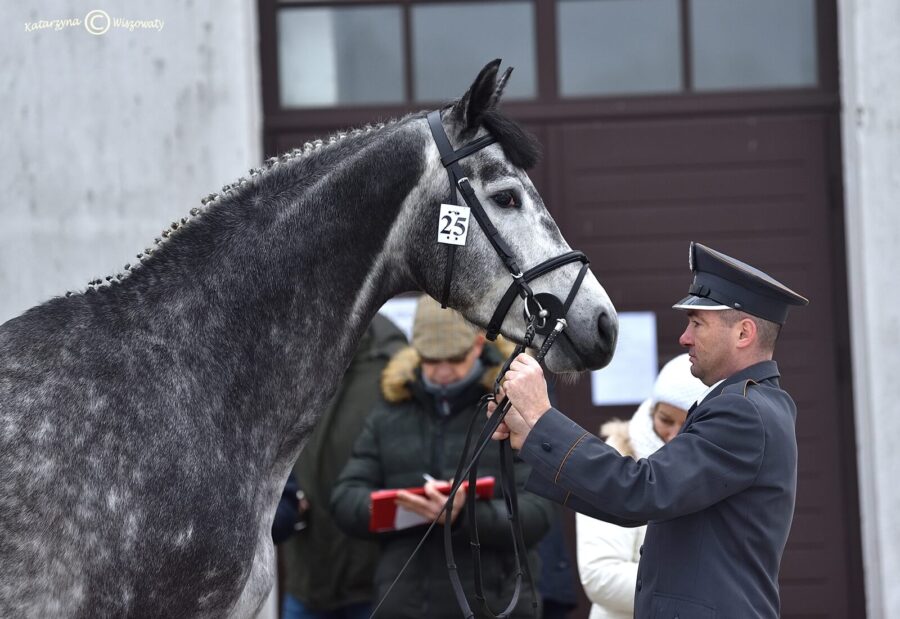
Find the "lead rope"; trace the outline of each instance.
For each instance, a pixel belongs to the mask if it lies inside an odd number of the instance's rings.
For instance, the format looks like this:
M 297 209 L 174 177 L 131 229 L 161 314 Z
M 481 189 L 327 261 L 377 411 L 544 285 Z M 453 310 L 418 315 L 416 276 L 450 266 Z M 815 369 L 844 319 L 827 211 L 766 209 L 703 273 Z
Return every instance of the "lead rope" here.
M 536 585 L 527 560 L 527 549 L 518 515 L 517 494 L 511 449 L 508 440 L 499 441 L 501 484 L 510 527 L 516 564 L 515 587 L 511 600 L 503 611 L 495 613 L 487 603 L 483 585 L 480 552 L 480 541 L 478 537 L 474 490 L 477 479 L 477 469 L 482 453 L 511 407 L 509 400 L 504 398 L 482 430 L 477 449 L 467 469 L 469 480 L 467 503 L 467 515 L 469 519 L 470 543 L 473 556 L 476 597 L 487 615 L 496 619 L 506 619 L 513 613 L 519 601 L 524 577 L 527 578 L 532 596 L 532 613 L 537 616 L 539 603 Z M 455 565 L 450 531 L 445 528 L 444 541 L 448 570 L 456 597 L 464 616 L 468 619 L 475 616 L 468 603 Z M 495 383 L 495 393 L 513 360 L 529 346 L 534 336 L 535 324 L 541 317 L 535 313 L 529 321 L 524 343 L 519 345 L 504 365 Z M 538 362 L 542 362 L 554 342 L 566 326 L 565 319 L 558 319 L 554 328 L 547 337 L 535 358 Z M 484 408 L 494 397 L 490 395 L 485 398 Z M 459 463 L 461 469 L 466 453 L 465 449 Z M 452 504 L 455 487 L 447 501 Z

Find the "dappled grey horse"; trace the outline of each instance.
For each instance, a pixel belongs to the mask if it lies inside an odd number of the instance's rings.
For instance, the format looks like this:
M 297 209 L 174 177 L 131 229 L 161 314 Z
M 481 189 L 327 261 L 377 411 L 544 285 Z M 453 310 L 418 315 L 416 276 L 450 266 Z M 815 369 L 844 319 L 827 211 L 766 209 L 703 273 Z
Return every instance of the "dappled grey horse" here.
M 105 616 L 252 617 L 273 584 L 271 522 L 285 478 L 353 354 L 359 338 L 377 309 L 394 294 L 418 288 L 440 299 L 449 258 L 437 241 L 439 209 L 450 187 L 424 114 L 412 114 L 398 121 L 341 134 L 272 160 L 172 225 L 154 249 L 120 275 L 93 282 L 86 291 L 51 300 L 0 326 L 0 617 Z M 498 141 L 461 162 L 473 189 L 524 269 L 570 250 L 523 170 L 535 162 L 536 144 L 496 108 L 509 72 L 498 79 L 497 61 L 486 66 L 462 99 L 442 110 L 442 123 L 454 146 L 489 133 Z M 615 311 L 602 287 L 590 272 L 573 300 L 566 333 L 545 360 L 552 371 L 575 372 L 607 364 L 616 338 Z M 466 245 L 458 251 L 447 303 L 484 327 L 511 278 L 481 229 L 472 225 Z M 566 297 L 581 265 L 568 264 L 534 281 L 535 289 Z M 503 323 L 502 333 L 516 341 L 523 339 L 522 301 L 518 298 Z

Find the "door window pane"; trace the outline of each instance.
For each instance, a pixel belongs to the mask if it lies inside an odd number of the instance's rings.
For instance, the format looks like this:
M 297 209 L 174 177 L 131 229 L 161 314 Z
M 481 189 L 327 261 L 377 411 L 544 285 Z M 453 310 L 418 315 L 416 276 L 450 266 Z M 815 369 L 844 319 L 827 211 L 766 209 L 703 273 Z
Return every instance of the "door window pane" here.
M 443 101 L 461 96 L 470 85 L 480 69 L 488 62 L 496 58 L 502 58 L 501 71 L 510 66 L 515 68 L 504 94 L 505 99 L 534 97 L 536 92 L 536 66 L 534 12 L 532 2 L 482 2 L 478 3 L 453 3 L 412 6 L 412 44 L 414 63 L 414 96 L 417 101 Z
M 682 72 L 679 7 L 678 0 L 560 0 L 557 12 L 559 60 L 559 87 L 562 96 L 575 96 L 617 94 L 631 94 L 678 91 L 682 88 Z
M 694 88 L 698 90 L 741 89 L 789 87 L 809 87 L 817 85 L 816 26 L 814 0 L 692 0 L 691 9 L 692 59 Z
M 401 19 L 399 7 L 380 6 L 375 7 L 315 8 L 299 8 L 281 9 L 278 14 L 278 50 L 280 95 L 282 107 L 302 107 L 376 103 L 399 103 L 404 101 L 403 75 L 404 71 Z

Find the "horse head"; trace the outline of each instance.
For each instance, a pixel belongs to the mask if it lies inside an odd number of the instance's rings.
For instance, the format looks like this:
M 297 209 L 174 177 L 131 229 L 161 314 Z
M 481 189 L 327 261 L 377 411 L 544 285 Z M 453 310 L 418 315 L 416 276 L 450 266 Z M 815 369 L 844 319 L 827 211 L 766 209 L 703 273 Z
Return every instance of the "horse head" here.
M 424 175 L 413 197 L 419 214 L 405 218 L 424 251 L 410 258 L 410 270 L 419 288 L 459 311 L 471 322 L 492 331 L 491 327 L 513 340 L 522 343 L 526 329 L 525 313 L 554 304 L 558 319 L 563 301 L 570 300 L 564 333 L 546 357 L 546 365 L 554 372 L 576 372 L 604 367 L 613 355 L 617 334 L 617 316 L 609 297 L 592 272 L 581 273 L 583 255 L 570 249 L 525 170 L 536 163 L 540 153 L 536 140 L 496 109 L 512 69 L 498 77 L 499 60 L 494 60 L 482 69 L 467 92 L 456 102 L 440 111 L 440 123 L 449 141 L 441 153 L 438 146 L 440 130 L 433 128 Z M 450 183 L 458 179 L 447 175 L 448 148 L 464 156 L 458 160 L 457 177 L 466 177 L 489 223 L 470 217 L 441 214 L 441 203 L 466 204 L 460 191 L 451 192 Z M 521 285 L 510 287 L 514 280 L 511 271 L 517 268 L 522 272 L 538 271 L 527 284 L 539 302 L 527 301 Z M 467 228 L 465 244 L 454 249 L 437 240 Z M 539 346 L 552 325 L 533 341 Z M 466 145 L 475 142 L 475 152 L 466 153 Z M 497 231 L 492 241 L 491 222 Z

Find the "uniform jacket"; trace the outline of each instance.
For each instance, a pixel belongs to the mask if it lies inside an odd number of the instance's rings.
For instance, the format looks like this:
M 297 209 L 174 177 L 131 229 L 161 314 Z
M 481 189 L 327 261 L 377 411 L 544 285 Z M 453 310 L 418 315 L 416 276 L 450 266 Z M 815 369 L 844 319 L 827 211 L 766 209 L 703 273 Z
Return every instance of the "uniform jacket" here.
M 295 465 L 293 472 L 299 486 L 310 503 L 310 509 L 305 515 L 307 527 L 293 535 L 282 547 L 285 561 L 285 590 L 313 610 L 325 611 L 373 599 L 372 581 L 378 549 L 374 543 L 349 537 L 337 528 L 330 513 L 329 504 L 334 483 L 350 455 L 353 442 L 360 432 L 365 418 L 379 394 L 381 374 L 393 354 L 406 345 L 406 337 L 387 319 L 377 314 L 364 334 L 340 385 Z
M 535 424 L 520 453 L 535 469 L 525 487 L 589 515 L 629 527 L 649 522 L 636 582 L 635 617 L 642 619 L 778 618 L 779 614 L 778 569 L 791 524 L 796 494 L 797 449 L 795 434 L 796 407 L 788 394 L 779 387 L 777 364 L 768 360 L 744 369 L 716 386 L 690 413 L 678 437 L 648 458 L 636 461 L 623 456 L 553 408 Z
M 481 382 L 476 381 L 456 399 L 449 414 L 440 414 L 433 397 L 422 388 L 418 354 L 410 347 L 397 354 L 386 369 L 382 383 L 383 401 L 375 406 L 354 446 L 352 454 L 332 493 L 332 509 L 338 524 L 350 534 L 379 541 L 381 549 L 375 576 L 376 593 L 379 601 L 427 529 L 425 525 L 394 532 L 373 534 L 368 531 L 370 494 L 374 489 L 422 486 L 426 472 L 438 480 L 452 477 L 464 444 L 466 429 L 481 396 L 488 392 L 503 359 L 490 344 L 481 356 L 486 369 Z M 460 613 L 449 582 L 443 546 L 443 529 L 437 525 L 379 611 L 379 615 L 395 619 L 407 617 L 459 617 Z M 495 611 L 501 611 L 512 597 L 515 563 L 502 495 L 497 487 L 494 500 L 478 500 L 476 514 L 481 546 L 486 594 Z M 554 505 L 535 495 L 522 491 L 519 495 L 519 514 L 526 543 L 531 548 L 532 570 L 537 567 L 535 546 L 548 529 Z M 469 544 L 467 516 L 463 510 L 453 524 L 455 559 L 472 609 L 477 613 L 480 607 L 474 597 L 472 558 Z M 498 449 L 490 444 L 480 460 L 479 475 L 499 475 Z M 531 617 L 531 596 L 526 586 L 514 617 Z M 522 488 L 531 468 L 519 460 L 514 466 L 517 483 Z

